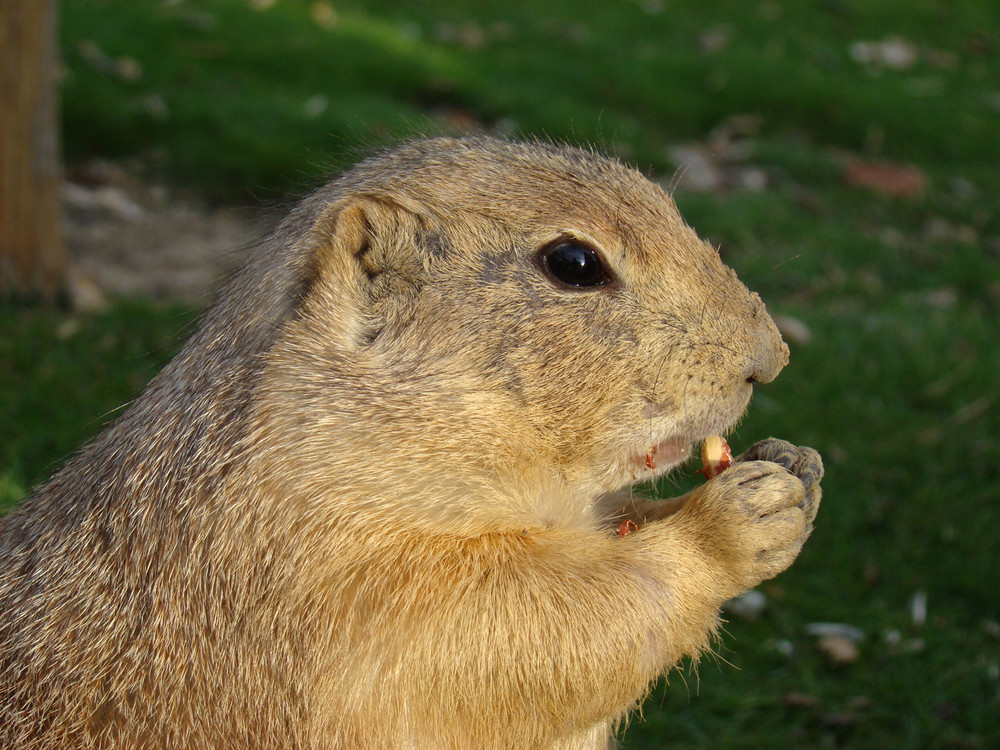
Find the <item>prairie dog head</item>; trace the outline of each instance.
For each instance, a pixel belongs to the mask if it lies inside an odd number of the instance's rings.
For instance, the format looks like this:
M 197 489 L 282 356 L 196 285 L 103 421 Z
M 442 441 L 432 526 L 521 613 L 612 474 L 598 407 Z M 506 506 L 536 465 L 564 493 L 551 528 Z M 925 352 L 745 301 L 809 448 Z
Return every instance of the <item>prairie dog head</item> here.
M 692 442 L 730 427 L 748 405 L 754 383 L 772 380 L 787 361 L 788 351 L 761 301 L 682 220 L 673 202 L 659 187 L 619 163 L 582 150 L 479 139 L 420 141 L 363 163 L 311 199 L 303 210 L 310 226 L 298 242 L 306 249 L 308 278 L 296 316 L 285 327 L 270 351 L 263 389 L 263 424 L 282 425 L 283 440 L 297 441 L 292 453 L 330 472 L 385 483 L 399 477 L 474 475 L 512 481 L 541 476 L 583 491 L 605 492 L 667 470 L 685 458 Z

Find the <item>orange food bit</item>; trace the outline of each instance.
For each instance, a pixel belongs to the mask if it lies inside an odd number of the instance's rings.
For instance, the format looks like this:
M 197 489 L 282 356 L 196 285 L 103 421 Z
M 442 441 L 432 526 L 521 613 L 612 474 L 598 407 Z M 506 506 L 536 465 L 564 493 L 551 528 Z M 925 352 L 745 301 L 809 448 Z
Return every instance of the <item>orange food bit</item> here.
M 638 531 L 638 525 L 634 522 L 626 518 L 619 526 L 617 530 L 620 537 L 623 538 L 632 531 Z

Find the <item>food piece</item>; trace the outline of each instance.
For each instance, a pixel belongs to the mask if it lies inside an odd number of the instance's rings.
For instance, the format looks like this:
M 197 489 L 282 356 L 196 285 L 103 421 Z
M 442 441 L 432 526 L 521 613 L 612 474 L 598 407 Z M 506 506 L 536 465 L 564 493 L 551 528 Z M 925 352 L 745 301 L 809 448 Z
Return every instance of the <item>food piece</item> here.
M 734 461 L 730 447 L 721 436 L 710 436 L 704 440 L 701 452 L 703 467 L 699 472 L 709 479 L 717 475 L 734 463 Z
M 620 537 L 623 538 L 632 531 L 638 530 L 638 526 L 633 520 L 625 519 L 619 526 L 617 530 Z

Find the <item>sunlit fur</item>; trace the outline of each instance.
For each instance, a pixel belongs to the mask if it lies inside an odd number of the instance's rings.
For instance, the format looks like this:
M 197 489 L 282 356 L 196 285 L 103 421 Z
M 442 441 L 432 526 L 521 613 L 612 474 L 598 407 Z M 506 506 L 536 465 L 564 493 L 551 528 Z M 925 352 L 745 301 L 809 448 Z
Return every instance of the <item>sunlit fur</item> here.
M 761 303 L 682 220 L 669 197 L 635 171 L 586 151 L 482 139 L 421 141 L 364 162 L 303 202 L 259 248 L 184 348 L 123 415 L 0 525 L 0 748 L 441 749 L 599 749 L 657 676 L 710 643 L 722 602 L 788 567 L 806 536 L 801 482 L 772 462 L 741 463 L 678 503 L 656 503 L 635 498 L 630 485 L 671 469 L 692 442 L 730 427 L 748 404 L 753 383 L 771 380 L 787 361 L 787 350 Z M 546 274 L 538 250 L 561 237 L 587 243 L 602 256 L 613 283 L 592 289 L 570 289 Z M 627 517 L 640 526 L 622 539 L 614 530 Z M 650 469 L 643 458 L 650 450 L 671 459 Z

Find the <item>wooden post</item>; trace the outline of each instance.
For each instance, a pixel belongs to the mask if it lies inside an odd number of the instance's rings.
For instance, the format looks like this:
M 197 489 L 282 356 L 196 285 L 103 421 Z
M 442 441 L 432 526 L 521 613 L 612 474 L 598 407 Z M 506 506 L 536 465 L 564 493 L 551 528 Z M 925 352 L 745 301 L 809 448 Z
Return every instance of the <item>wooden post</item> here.
M 0 296 L 12 294 L 40 295 L 51 300 L 63 288 L 66 263 L 61 224 L 61 172 L 58 131 L 58 66 L 56 24 L 56 0 L 0 0 Z

